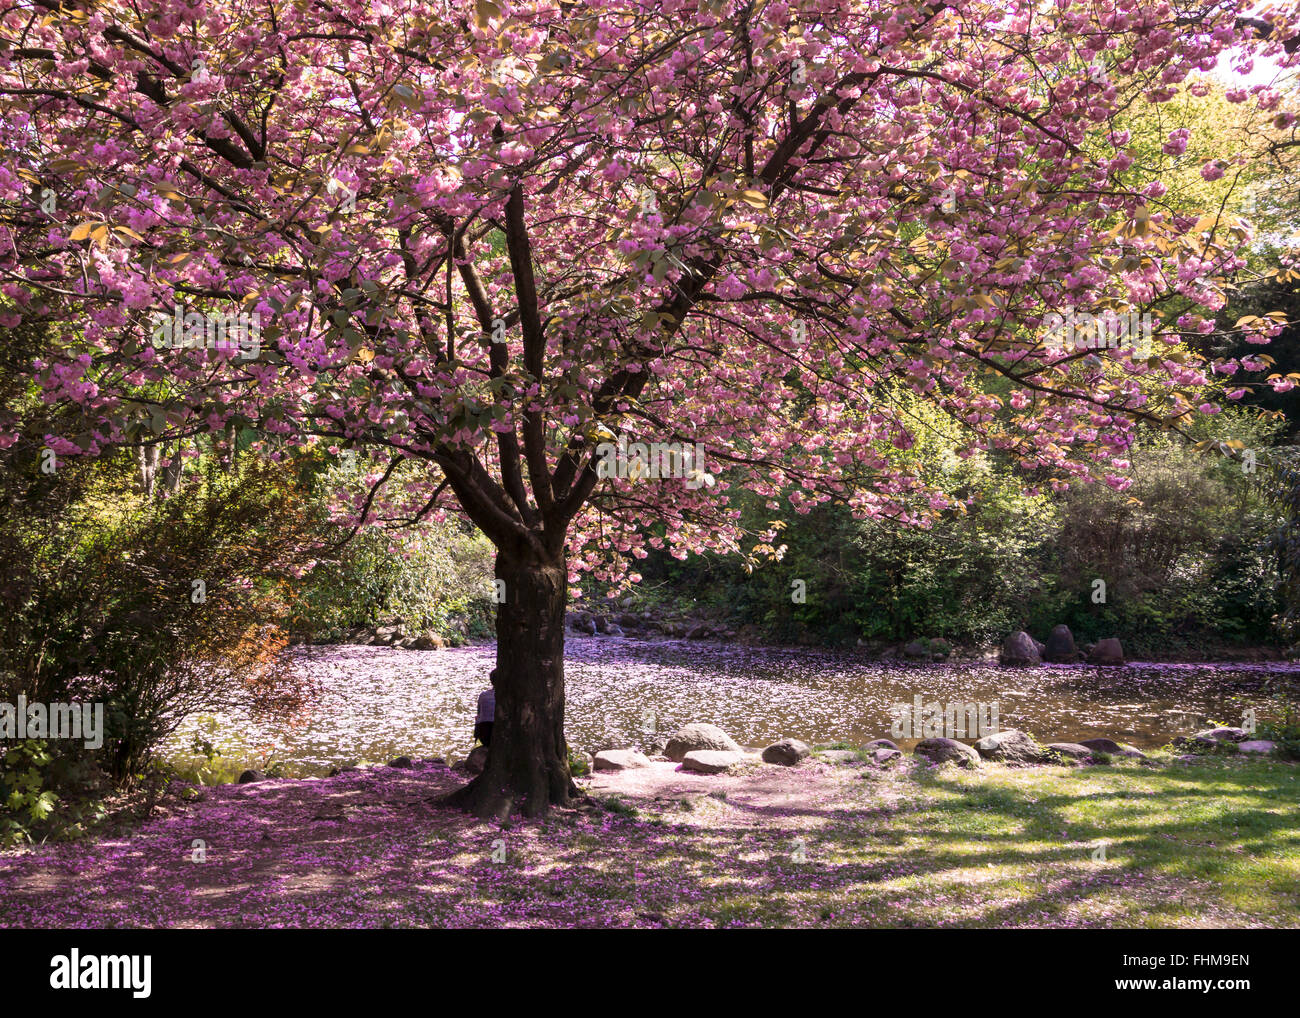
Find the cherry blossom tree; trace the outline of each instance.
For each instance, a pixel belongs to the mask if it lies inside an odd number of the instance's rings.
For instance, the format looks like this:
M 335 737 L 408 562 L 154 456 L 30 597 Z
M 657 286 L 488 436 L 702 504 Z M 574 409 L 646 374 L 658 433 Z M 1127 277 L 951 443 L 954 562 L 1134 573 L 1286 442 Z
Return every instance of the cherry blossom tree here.
M 499 585 L 497 722 L 486 770 L 454 799 L 480 816 L 535 815 L 574 796 L 563 729 L 565 600 L 583 572 L 635 581 L 632 563 L 653 548 L 737 550 L 745 540 L 733 498 L 739 490 L 802 511 L 833 499 L 864 515 L 917 523 L 956 504 L 906 465 L 914 424 L 888 392 L 905 385 L 964 428 L 963 456 L 986 450 L 1016 457 L 1036 483 L 1124 482 L 1127 452 L 1140 422 L 1178 428 L 1235 374 L 1264 367 L 1258 358 L 1207 362 L 1181 342 L 1209 331 L 1249 233 L 1242 225 L 1165 206 L 1161 181 L 1135 174 L 1127 137 L 1111 121 L 1136 98 L 1165 102 L 1199 76 L 1290 62 L 1296 11 L 1199 0 L 1029 0 L 896 3 L 879 0 L 479 0 L 472 5 L 424 0 L 10 0 L 0 19 L 0 322 L 59 321 L 62 339 L 31 367 L 43 397 L 79 405 L 85 430 L 41 439 L 62 456 L 252 426 L 296 444 L 360 450 L 374 467 L 349 505 L 354 522 L 460 513 L 494 542 Z M 1154 348 L 1078 349 L 1046 341 L 1043 320 L 1076 312 L 1154 314 Z M 601 444 L 621 438 L 704 453 L 666 456 L 667 479 L 634 456 L 629 476 L 606 476 Z M 1289 118 L 1278 89 L 1254 84 L 1246 99 Z M 0 422 L 0 443 L 24 441 L 16 422 Z M 1278 327 L 1262 317 L 1248 326 L 1261 343 Z

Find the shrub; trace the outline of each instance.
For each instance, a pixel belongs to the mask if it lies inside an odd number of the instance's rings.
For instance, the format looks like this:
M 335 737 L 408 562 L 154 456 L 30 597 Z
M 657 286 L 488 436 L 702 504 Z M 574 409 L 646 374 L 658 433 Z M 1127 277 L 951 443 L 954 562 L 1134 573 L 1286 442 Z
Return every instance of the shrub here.
M 0 525 L 0 567 L 7 579 L 0 598 L 7 625 L 0 632 L 0 694 L 25 693 L 30 700 L 102 702 L 105 707 L 107 769 L 119 780 L 141 775 L 154 749 L 192 712 L 241 705 L 258 712 L 289 714 L 303 704 L 311 692 L 282 666 L 290 604 L 289 571 L 309 557 L 314 528 L 279 468 L 250 458 L 227 474 L 212 467 L 168 497 L 141 498 L 125 488 L 121 470 L 109 460 L 70 464 L 76 482 L 47 500 L 30 498 L 31 474 L 5 472 L 9 501 L 25 501 L 34 511 Z
M 410 633 L 433 631 L 456 645 L 468 637 L 491 636 L 495 612 L 490 597 L 493 572 L 493 551 L 487 539 L 453 523 L 429 525 L 424 531 L 396 534 L 375 530 L 362 531 L 313 569 L 299 584 L 303 616 L 301 626 L 313 640 L 339 640 L 349 629 L 399 623 Z

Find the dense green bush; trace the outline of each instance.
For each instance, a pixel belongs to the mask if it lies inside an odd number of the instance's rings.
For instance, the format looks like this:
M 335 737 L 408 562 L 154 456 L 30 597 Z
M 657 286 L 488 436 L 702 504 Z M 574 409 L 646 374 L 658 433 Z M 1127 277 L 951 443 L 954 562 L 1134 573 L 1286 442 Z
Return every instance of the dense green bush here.
M 353 628 L 399 623 L 409 632 L 435 632 L 455 645 L 466 638 L 491 636 L 494 611 L 492 600 L 493 550 L 486 538 L 453 523 L 430 525 L 420 532 L 395 533 L 367 530 L 353 537 L 328 560 L 319 562 L 299 585 L 305 626 L 313 640 L 338 640 Z
M 105 813 L 101 800 L 107 789 L 107 782 L 93 755 L 80 744 L 38 739 L 26 739 L 0 745 L 0 848 L 50 838 L 70 838 L 83 833 L 87 824 L 103 817 Z
M 21 447 L 6 452 L 3 501 L 27 510 L 0 520 L 0 569 L 6 578 L 0 597 L 6 624 L 0 631 L 0 697 L 10 701 L 22 692 L 32 701 L 103 702 L 106 731 L 104 767 L 119 781 L 141 773 L 152 752 L 190 713 L 240 704 L 259 711 L 289 713 L 301 705 L 309 694 L 282 664 L 291 604 L 290 572 L 310 556 L 315 527 L 279 468 L 249 458 L 227 474 L 211 465 L 167 497 L 139 497 L 127 486 L 119 463 L 108 459 L 84 463 L 68 458 L 68 490 L 61 490 L 63 466 L 49 483 L 49 498 L 35 497 L 36 472 L 23 468 Z

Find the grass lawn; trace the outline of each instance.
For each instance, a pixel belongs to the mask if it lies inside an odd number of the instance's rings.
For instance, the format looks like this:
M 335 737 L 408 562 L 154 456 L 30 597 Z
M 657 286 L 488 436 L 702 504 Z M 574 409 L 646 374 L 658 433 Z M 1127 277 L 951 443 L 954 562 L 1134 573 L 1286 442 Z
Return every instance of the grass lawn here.
M 857 763 L 758 768 L 748 774 L 686 778 L 665 763 L 660 771 L 595 776 L 589 807 L 558 812 L 543 823 L 488 824 L 436 807 L 429 799 L 463 779 L 422 761 L 412 770 L 374 768 L 319 781 L 278 781 L 207 789 L 199 802 L 173 801 L 166 812 L 120 839 L 52 845 L 0 856 L 0 926 L 637 926 L 1294 927 L 1300 924 L 1300 767 L 1283 761 L 1207 757 L 1193 764 L 1012 768 L 988 765 L 974 772 L 906 763 L 888 771 Z M 196 864 L 188 846 L 205 838 L 207 860 Z

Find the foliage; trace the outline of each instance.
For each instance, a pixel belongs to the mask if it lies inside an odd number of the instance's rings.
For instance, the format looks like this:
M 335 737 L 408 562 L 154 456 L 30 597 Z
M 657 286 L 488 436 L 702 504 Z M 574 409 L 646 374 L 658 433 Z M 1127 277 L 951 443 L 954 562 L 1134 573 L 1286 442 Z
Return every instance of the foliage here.
M 88 824 L 104 816 L 102 801 L 107 783 L 91 755 L 79 745 L 62 745 L 42 739 L 25 739 L 0 746 L 0 848 L 52 837 L 57 839 L 74 838 L 84 833 Z
M 0 522 L 0 565 L 7 579 L 0 600 L 8 622 L 0 635 L 0 692 L 48 702 L 101 702 L 105 711 L 107 767 L 119 780 L 137 776 L 155 747 L 190 713 L 236 703 L 280 715 L 297 709 L 309 694 L 281 665 L 291 611 L 288 569 L 308 555 L 313 528 L 278 468 L 250 459 L 228 475 L 212 467 L 167 498 L 141 499 L 122 487 L 121 477 L 100 462 L 96 476 L 82 479 L 74 497 L 32 498 L 33 473 L 8 457 L 2 477 L 9 502 L 26 504 L 32 512 Z
M 1273 720 L 1262 722 L 1254 738 L 1277 742 L 1277 752 L 1285 759 L 1300 761 L 1300 694 L 1294 686 L 1285 682 L 1272 682 L 1272 696 L 1279 708 Z
M 737 556 L 711 556 L 680 563 L 654 555 L 641 569 L 658 598 L 724 616 L 734 623 L 757 625 L 774 638 L 787 641 L 843 642 L 945 637 L 965 644 L 996 641 L 1017 628 L 1044 635 L 1057 623 L 1067 623 L 1081 642 L 1117 635 L 1136 653 L 1155 653 L 1198 646 L 1274 642 L 1278 597 L 1274 554 L 1264 538 L 1281 520 L 1267 480 L 1270 447 L 1280 423 L 1242 408 L 1227 411 L 1192 434 L 1208 445 L 1201 451 L 1160 433 L 1147 432 L 1131 454 L 1131 487 L 1119 492 L 1106 485 L 1081 485 L 1056 492 L 1030 489 L 1014 466 L 991 458 L 967 459 L 943 482 L 961 504 L 939 513 L 924 529 L 855 518 L 843 508 L 820 508 L 780 529 L 780 553 L 746 575 Z M 922 471 L 935 475 L 953 452 L 937 440 L 920 449 Z M 1258 452 L 1258 471 L 1245 472 L 1239 452 L 1222 457 L 1217 444 L 1230 439 Z M 794 580 L 803 580 L 808 594 L 803 604 L 791 599 Z M 757 528 L 763 512 L 751 506 L 745 516 Z M 1096 601 L 1098 579 L 1105 582 L 1105 602 Z
M 568 750 L 568 763 L 571 774 L 575 777 L 582 777 L 587 775 L 590 770 L 586 755 L 576 752 L 570 747 Z
M 31 839 L 28 827 L 47 821 L 58 799 L 56 793 L 44 787 L 42 770 L 53 758 L 46 752 L 44 740 L 25 740 L 8 747 L 0 757 L 0 847 Z
M 362 531 L 327 561 L 319 561 L 299 585 L 305 621 L 314 640 L 341 639 L 350 629 L 400 623 L 410 633 L 435 632 L 454 645 L 469 637 L 490 636 L 494 607 L 491 601 L 492 551 L 486 539 L 450 522 L 428 525 L 419 531 L 394 534 L 371 530 Z

